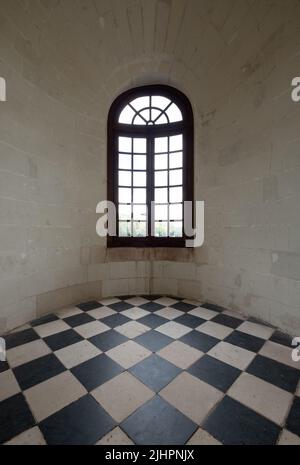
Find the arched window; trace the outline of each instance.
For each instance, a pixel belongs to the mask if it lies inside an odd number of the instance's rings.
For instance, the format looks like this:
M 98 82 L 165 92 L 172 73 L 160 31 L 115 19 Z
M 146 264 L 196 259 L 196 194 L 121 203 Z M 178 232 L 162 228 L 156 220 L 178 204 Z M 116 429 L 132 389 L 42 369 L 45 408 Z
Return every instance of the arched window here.
M 194 176 L 193 171 L 193 115 L 191 106 L 185 95 L 172 87 L 160 85 L 153 85 L 131 89 L 117 98 L 110 109 L 108 121 L 108 200 L 113 201 L 117 208 L 117 236 L 108 238 L 108 246 L 141 247 L 152 246 L 185 247 L 183 220 L 183 201 L 192 201 Z

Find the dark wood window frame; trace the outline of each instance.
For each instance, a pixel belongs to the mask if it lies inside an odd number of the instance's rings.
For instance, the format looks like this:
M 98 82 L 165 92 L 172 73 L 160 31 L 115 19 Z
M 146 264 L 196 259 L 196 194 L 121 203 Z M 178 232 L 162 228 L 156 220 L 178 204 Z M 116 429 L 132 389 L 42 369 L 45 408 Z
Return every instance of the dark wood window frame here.
M 154 186 L 153 141 L 155 137 L 169 137 L 179 133 L 183 135 L 183 201 L 194 201 L 194 123 L 192 107 L 187 97 L 180 91 L 172 87 L 164 85 L 150 85 L 131 89 L 120 95 L 113 103 L 109 111 L 107 131 L 107 199 L 118 206 L 118 139 L 120 136 L 129 137 L 143 137 L 147 138 L 147 190 L 148 222 L 150 223 L 150 204 L 153 199 Z M 183 120 L 179 122 L 165 124 L 144 126 L 123 124 L 118 122 L 121 111 L 130 102 L 136 98 L 149 95 L 167 97 L 178 106 L 182 113 Z M 107 247 L 185 247 L 186 237 L 157 237 L 148 235 L 147 237 L 130 237 L 108 236 L 107 241 Z M 118 208 L 117 210 L 117 225 L 118 223 Z

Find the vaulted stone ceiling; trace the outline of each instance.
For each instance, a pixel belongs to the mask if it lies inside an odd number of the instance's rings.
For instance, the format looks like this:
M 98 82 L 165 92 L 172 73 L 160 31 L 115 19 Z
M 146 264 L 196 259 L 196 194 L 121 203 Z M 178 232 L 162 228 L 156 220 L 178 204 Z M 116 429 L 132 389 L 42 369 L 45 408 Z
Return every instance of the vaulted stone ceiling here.
M 258 78 L 264 80 L 272 70 L 268 64 L 271 54 L 277 54 L 278 65 L 285 50 L 281 44 L 283 37 L 290 36 L 292 41 L 297 23 L 298 0 L 263 0 L 78 0 L 39 0 L 13 1 L 3 0 L 0 6 L 13 25 L 3 17 L 1 23 L 2 34 L 13 39 L 16 51 L 23 56 L 24 75 L 30 80 L 37 83 L 55 97 L 66 101 L 75 107 L 79 100 L 81 111 L 84 100 L 88 112 L 97 111 L 102 101 L 119 92 L 122 87 L 147 80 L 177 82 L 189 93 L 193 95 L 194 104 L 199 105 L 202 113 L 213 109 L 213 105 L 221 100 L 245 78 L 261 69 Z M 207 91 L 208 87 L 214 90 L 214 98 Z

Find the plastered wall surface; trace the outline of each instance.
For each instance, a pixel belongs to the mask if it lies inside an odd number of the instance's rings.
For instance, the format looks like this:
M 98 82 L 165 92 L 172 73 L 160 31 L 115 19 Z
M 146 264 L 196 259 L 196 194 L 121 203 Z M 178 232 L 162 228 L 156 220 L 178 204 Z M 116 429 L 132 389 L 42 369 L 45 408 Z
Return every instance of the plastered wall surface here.
M 291 100 L 291 79 L 300 75 L 300 1 L 294 0 L 0 0 L 0 74 L 7 82 L 7 102 L 0 102 L 0 334 L 57 308 L 102 296 L 151 292 L 173 294 L 212 302 L 260 318 L 293 334 L 300 332 L 300 105 Z M 188 96 L 194 109 L 195 125 L 195 198 L 205 201 L 205 242 L 203 248 L 192 250 L 106 249 L 105 239 L 96 236 L 96 204 L 106 198 L 106 120 L 109 108 L 115 97 L 128 88 L 149 83 L 165 83 L 177 87 Z

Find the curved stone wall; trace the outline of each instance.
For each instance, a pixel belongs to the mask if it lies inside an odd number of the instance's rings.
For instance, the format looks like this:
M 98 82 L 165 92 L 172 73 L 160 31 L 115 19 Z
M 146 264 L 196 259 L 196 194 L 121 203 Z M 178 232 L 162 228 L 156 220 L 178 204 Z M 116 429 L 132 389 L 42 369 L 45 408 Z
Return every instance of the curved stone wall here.
M 298 209 L 300 177 L 299 136 L 299 107 L 290 98 L 291 79 L 299 74 L 299 28 L 300 6 L 297 0 L 255 2 L 172 0 L 93 0 L 20 1 L 2 0 L 0 6 L 0 74 L 7 82 L 8 100 L 0 106 L 0 333 L 57 308 L 106 295 L 157 292 L 207 300 L 262 319 L 290 332 L 300 329 L 300 230 Z M 105 241 L 96 236 L 96 203 L 106 198 L 106 119 L 110 105 L 116 96 L 129 87 L 157 82 L 171 84 L 186 93 L 193 105 L 195 117 L 195 198 L 205 201 L 205 245 L 194 250 L 106 250 Z

